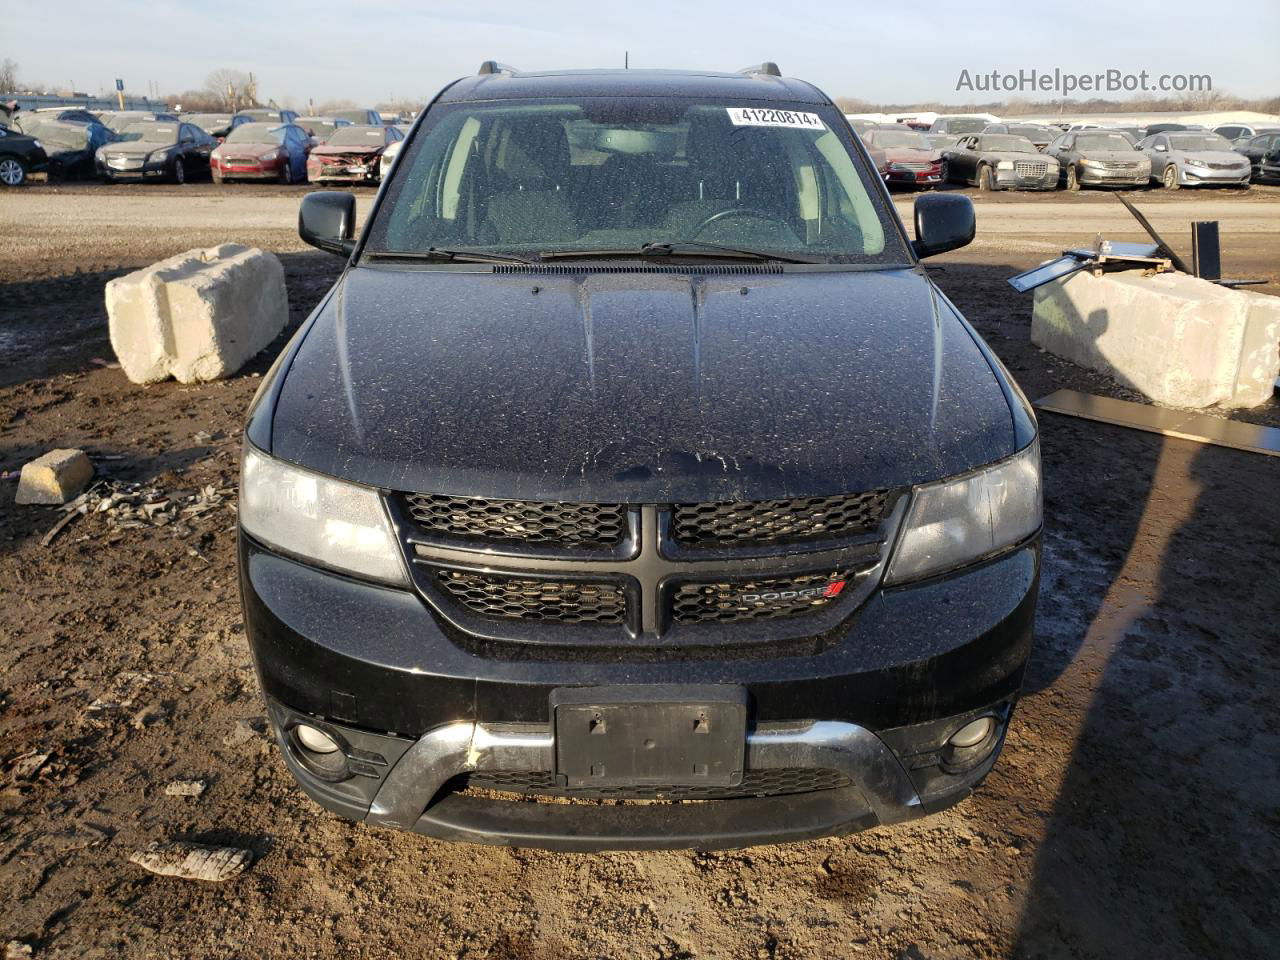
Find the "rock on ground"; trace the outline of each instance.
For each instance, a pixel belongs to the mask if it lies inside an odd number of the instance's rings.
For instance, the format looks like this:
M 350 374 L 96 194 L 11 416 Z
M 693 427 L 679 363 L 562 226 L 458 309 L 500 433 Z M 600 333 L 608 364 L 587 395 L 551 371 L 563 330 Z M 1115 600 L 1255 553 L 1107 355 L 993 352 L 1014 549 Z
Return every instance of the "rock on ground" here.
M 17 504 L 62 504 L 72 499 L 82 491 L 93 477 L 93 466 L 84 452 L 77 449 L 55 449 L 24 465 L 21 471 L 19 485 L 14 498 Z
M 217 882 L 224 881 L 242 873 L 252 860 L 252 851 L 242 848 L 212 846 L 184 841 L 174 841 L 166 843 L 156 842 L 130 856 L 130 861 L 153 873 L 160 875 Z

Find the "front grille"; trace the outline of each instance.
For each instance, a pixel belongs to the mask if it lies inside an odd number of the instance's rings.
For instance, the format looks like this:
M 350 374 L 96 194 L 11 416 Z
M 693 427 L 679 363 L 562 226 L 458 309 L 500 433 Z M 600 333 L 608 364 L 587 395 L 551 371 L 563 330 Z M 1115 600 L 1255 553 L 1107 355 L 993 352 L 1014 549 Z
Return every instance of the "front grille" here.
M 832 540 L 865 534 L 875 530 L 884 516 L 889 497 L 888 490 L 875 490 L 867 493 L 826 497 L 767 501 L 676 504 L 671 512 L 672 535 L 677 543 L 690 548 L 706 548 L 791 543 L 824 539 Z
M 612 548 L 622 542 L 627 532 L 626 508 L 618 504 L 520 501 L 419 494 L 410 494 L 405 497 L 409 515 L 423 533 L 440 537 L 527 544 L 549 544 L 578 547 Z
M 1206 165 L 1211 169 L 1220 170 L 1237 170 L 1243 172 L 1243 165 L 1232 162 L 1210 162 Z
M 615 799 L 703 800 L 774 796 L 843 788 L 850 785 L 850 781 L 838 771 L 826 768 L 781 768 L 744 771 L 741 785 L 732 787 L 685 785 L 650 785 L 623 787 L 569 789 L 559 786 L 550 771 L 485 771 L 472 773 L 458 779 L 456 786 L 538 796 L 548 796 Z
M 737 623 L 762 620 L 770 620 L 810 613 L 835 602 L 847 585 L 847 577 L 839 572 L 750 580 L 683 584 L 676 589 L 673 599 L 673 617 L 676 623 Z
M 933 162 L 900 162 L 896 164 L 899 168 L 915 172 L 926 171 L 934 168 L 937 164 Z
M 453 600 L 477 615 L 488 619 L 546 621 L 567 624 L 623 624 L 626 614 L 626 598 L 624 590 L 616 584 L 517 578 L 455 570 L 437 570 L 436 577 L 438 584 Z
M 1048 171 L 1048 167 L 1047 163 L 1030 161 L 1019 161 L 1014 163 L 1014 169 L 1017 176 L 1029 178 L 1040 178 L 1046 175 Z

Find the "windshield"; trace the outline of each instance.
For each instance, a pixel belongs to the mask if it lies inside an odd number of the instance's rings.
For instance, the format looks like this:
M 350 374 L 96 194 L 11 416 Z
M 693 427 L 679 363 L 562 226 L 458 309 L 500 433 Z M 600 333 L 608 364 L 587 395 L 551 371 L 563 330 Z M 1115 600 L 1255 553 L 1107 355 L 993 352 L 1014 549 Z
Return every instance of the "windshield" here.
M 403 152 L 370 230 L 368 252 L 420 252 L 432 247 L 509 253 L 633 251 L 645 243 L 722 245 L 818 260 L 904 263 L 910 259 L 886 207 L 868 183 L 872 175 L 852 156 L 843 120 L 834 109 L 807 104 L 747 105 L 671 98 L 588 98 L 570 101 L 496 101 L 434 107 L 409 150 Z
M 922 134 L 908 131 L 872 130 L 864 138 L 867 142 L 883 148 L 907 148 L 925 150 L 930 149 L 929 143 Z
M 1078 136 L 1076 142 L 1076 149 L 1083 150 L 1118 151 L 1133 152 L 1133 146 L 1127 138 L 1117 133 L 1090 133 Z
M 982 118 L 972 117 L 955 117 L 951 118 L 944 118 L 946 129 L 948 133 L 961 135 L 981 132 L 987 126 L 988 121 Z
M 330 145 L 339 146 L 360 146 L 372 149 L 382 146 L 385 142 L 386 136 L 384 128 L 368 126 L 343 126 L 336 129 L 326 142 Z
M 1038 152 L 1031 141 L 1022 136 L 1004 135 L 985 135 L 980 140 L 980 149 L 987 151 L 1004 152 L 1034 153 Z
M 226 138 L 225 143 L 283 143 L 284 135 L 284 128 L 270 124 L 246 123 L 233 130 Z
M 122 139 L 128 141 L 135 141 L 144 143 L 171 144 L 177 141 L 178 128 L 176 124 L 135 123 L 125 128 L 122 133 Z
M 1184 151 L 1225 151 L 1230 152 L 1232 148 L 1229 142 L 1219 135 L 1214 134 L 1206 135 L 1187 135 L 1169 135 L 1169 141 L 1172 149 Z

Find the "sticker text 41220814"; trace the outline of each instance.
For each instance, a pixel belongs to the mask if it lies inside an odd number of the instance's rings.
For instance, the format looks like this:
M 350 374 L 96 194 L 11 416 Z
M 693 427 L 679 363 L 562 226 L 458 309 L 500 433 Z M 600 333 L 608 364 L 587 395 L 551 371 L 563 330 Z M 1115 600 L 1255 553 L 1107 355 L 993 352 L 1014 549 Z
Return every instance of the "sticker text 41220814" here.
M 825 130 L 825 125 L 818 115 L 813 113 L 787 110 L 744 107 L 727 107 L 726 110 L 731 121 L 735 126 L 753 126 L 786 127 L 802 129 Z

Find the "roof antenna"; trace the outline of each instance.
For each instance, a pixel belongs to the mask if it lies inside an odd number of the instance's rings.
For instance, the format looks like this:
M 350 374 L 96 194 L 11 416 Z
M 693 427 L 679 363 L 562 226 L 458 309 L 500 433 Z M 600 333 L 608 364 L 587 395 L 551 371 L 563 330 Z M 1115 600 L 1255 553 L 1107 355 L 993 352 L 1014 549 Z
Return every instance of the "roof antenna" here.
M 624 51 L 624 70 L 629 69 L 629 51 Z

